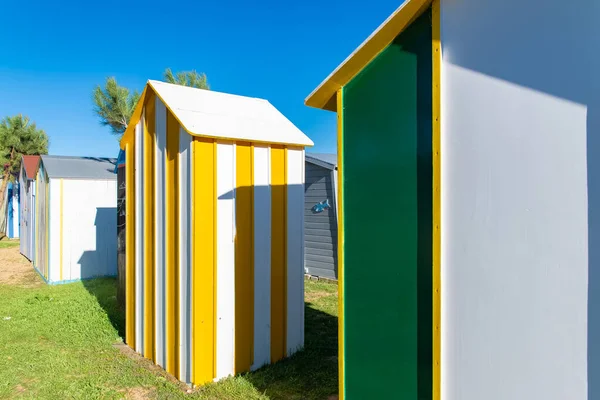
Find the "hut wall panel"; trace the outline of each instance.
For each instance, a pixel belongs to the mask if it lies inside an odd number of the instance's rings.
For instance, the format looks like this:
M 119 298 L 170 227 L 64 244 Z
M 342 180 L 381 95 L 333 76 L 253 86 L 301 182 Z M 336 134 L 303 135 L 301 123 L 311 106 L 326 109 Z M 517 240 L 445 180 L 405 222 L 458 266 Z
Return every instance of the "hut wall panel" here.
M 35 259 L 34 266 L 43 277 L 48 281 L 48 267 L 47 263 L 48 257 L 48 234 L 47 230 L 48 226 L 48 213 L 47 206 L 49 205 L 48 188 L 48 184 L 44 170 L 40 168 L 38 175 L 36 187 L 36 217 L 35 232 L 36 240 Z
M 135 335 L 136 316 L 135 314 L 136 308 L 136 284 L 135 263 L 136 245 L 135 238 L 136 234 L 135 215 L 135 142 L 127 144 L 125 149 L 126 159 L 126 255 L 126 336 L 125 340 L 130 347 L 135 348 L 136 333 Z
M 271 332 L 270 328 L 271 292 L 271 210 L 270 165 L 270 148 L 265 146 L 254 145 L 254 152 L 254 286 L 254 361 L 252 369 L 256 369 L 270 362 L 270 354 Z
M 304 215 L 303 211 L 304 199 L 304 174 L 305 168 L 304 149 L 288 148 L 287 153 L 287 160 L 286 171 L 287 175 L 286 196 L 287 210 L 286 223 L 287 227 L 286 238 L 286 248 L 287 265 L 286 277 L 287 281 L 286 296 L 287 307 L 286 316 L 286 355 L 293 354 L 303 346 L 304 342 Z
M 165 367 L 165 332 L 166 327 L 165 318 L 165 218 L 165 175 L 166 153 L 166 108 L 163 102 L 155 95 L 155 124 L 156 129 L 155 152 L 155 263 L 154 269 L 155 275 L 155 362 L 162 367 Z
M 343 89 L 343 143 L 342 148 L 344 229 L 343 234 L 343 288 L 342 341 L 343 377 L 342 388 L 349 398 L 395 398 L 400 391 L 405 399 L 429 398 L 432 392 L 432 288 L 432 248 L 431 101 L 432 90 L 431 21 L 430 13 L 426 11 L 403 32 Z M 320 236 L 318 230 L 306 229 L 307 235 Z M 383 187 L 386 195 L 380 196 Z M 394 385 L 385 384 L 394 380 Z
M 19 176 L 20 196 L 20 230 L 21 234 L 20 243 L 20 253 L 29 259 L 31 259 L 30 250 L 30 241 L 31 223 L 29 207 L 31 203 L 31 195 L 30 191 L 31 187 L 30 183 L 24 176 L 24 170 L 22 166 Z
M 153 96 L 149 96 L 146 102 L 143 118 L 143 138 L 144 144 L 143 148 L 144 154 L 143 162 L 144 198 L 144 236 L 144 303 L 144 356 L 149 359 L 155 360 L 155 341 L 154 337 L 155 331 L 155 289 L 154 256 L 155 251 L 154 242 L 154 235 L 155 229 L 154 218 L 155 214 L 154 203 L 154 187 L 155 179 L 154 172 L 155 162 L 154 158 L 155 148 L 155 104 Z
M 153 202 L 155 217 L 154 255 L 155 293 L 155 362 L 184 382 L 201 384 L 253 369 L 292 354 L 303 346 L 303 262 L 304 150 L 247 143 L 218 142 L 211 139 L 193 138 L 177 126 L 176 155 L 172 153 L 170 112 L 156 99 L 156 129 Z M 128 236 L 138 238 L 128 251 L 135 260 L 149 243 L 139 239 L 146 234 L 146 230 L 139 222 Z M 136 168 L 134 176 L 136 189 L 128 208 L 138 219 L 140 202 L 139 172 Z M 127 284 L 127 298 L 134 294 L 135 304 L 146 295 L 144 286 Z M 133 347 L 138 349 L 142 326 L 131 326 L 127 323 L 129 335 L 134 334 Z M 134 146 L 136 159 L 144 154 L 139 148 L 148 144 L 136 142 Z M 274 263 L 278 266 L 277 282 L 274 289 L 272 267 Z M 132 269 L 131 281 L 138 282 L 140 269 Z M 273 308 L 273 292 L 278 298 L 277 307 Z M 171 308 L 177 317 L 165 318 Z M 173 170 L 172 161 L 177 162 L 177 171 Z M 128 165 L 136 165 L 133 160 L 127 159 Z M 273 153 L 277 159 L 275 167 L 272 161 Z M 176 278 L 175 284 L 169 281 L 169 276 Z M 134 307 L 133 313 L 140 312 L 139 307 Z M 128 318 L 140 319 L 134 315 L 128 314 Z M 274 320 L 278 329 L 272 329 Z M 236 305 L 236 299 L 244 302 Z M 273 356 L 273 348 L 279 353 Z
M 337 226 L 335 198 L 333 177 L 336 172 L 329 169 L 306 162 L 305 170 L 306 176 L 312 175 L 312 182 L 307 181 L 305 185 L 305 202 L 304 207 L 305 225 L 305 229 L 309 229 L 314 230 L 315 234 L 311 234 L 305 238 L 305 272 L 312 275 L 336 279 L 337 273 Z M 311 263 L 310 254 L 319 254 L 312 251 L 322 248 L 322 244 L 331 244 L 336 247 L 331 249 L 328 254 L 320 254 L 332 257 L 329 262 L 330 266 L 325 269 L 325 275 L 320 265 L 318 267 Z M 317 212 L 314 208 L 316 204 L 325 200 L 329 201 L 330 208 Z
M 166 370 L 174 376 L 179 376 L 179 363 L 180 353 L 179 330 L 180 326 L 179 315 L 179 235 L 179 199 L 180 189 L 178 185 L 179 181 L 179 138 L 180 128 L 176 119 L 172 113 L 168 112 L 166 125 L 167 129 L 166 142 L 165 187 L 165 317 L 166 332 L 165 339 Z
M 192 190 L 193 201 L 192 214 L 192 266 L 191 270 L 192 280 L 191 308 L 192 312 L 192 382 L 199 384 L 210 382 L 215 378 L 216 342 L 216 289 L 215 285 L 216 271 L 216 234 L 217 229 L 216 212 L 217 203 L 216 186 L 216 143 L 210 139 L 194 138 L 192 154 L 192 173 L 193 177 Z
M 286 300 L 287 279 L 286 238 L 287 230 L 286 226 L 287 212 L 286 200 L 287 195 L 286 184 L 287 177 L 286 170 L 286 149 L 282 146 L 271 146 L 271 232 L 271 352 L 271 362 L 275 362 L 285 357 L 286 351 L 286 313 L 287 309 Z
M 60 221 L 62 212 L 61 207 L 62 191 L 63 193 L 61 179 L 50 179 L 49 184 L 49 188 L 51 200 L 49 207 L 49 212 L 51 217 L 49 223 L 49 233 L 48 244 L 51 249 L 49 263 L 49 282 L 57 282 L 62 281 L 65 274 L 63 273 L 64 269 L 61 263 L 61 254 L 62 250 L 61 245 L 63 242 Z M 84 236 L 88 233 L 83 231 L 82 235 Z M 79 276 L 79 271 L 76 275 Z
M 588 0 L 566 3 L 550 0 L 541 8 L 532 3 L 513 0 L 500 3 L 463 0 L 441 3 L 442 61 L 442 178 L 441 182 L 442 294 L 442 398 L 452 400 L 537 398 L 547 400 L 600 398 L 600 237 L 600 151 L 599 78 L 600 54 L 592 44 L 600 41 L 599 2 Z M 527 17 L 535 14 L 535 22 Z
M 254 333 L 254 247 L 253 241 L 254 203 L 253 172 L 254 163 L 253 158 L 254 153 L 252 145 L 247 142 L 237 142 L 235 148 L 235 259 L 235 372 L 248 371 L 252 365 Z
M 191 313 L 190 309 L 191 301 L 191 238 L 192 234 L 191 227 L 191 210 L 192 204 L 191 200 L 192 188 L 191 174 L 192 150 L 192 137 L 180 127 L 179 138 L 179 178 L 178 185 L 180 190 L 179 197 L 179 266 L 179 338 L 180 348 L 179 369 L 179 379 L 187 383 L 191 382 Z
M 52 208 L 56 210 L 51 223 L 54 237 L 51 242 L 53 259 L 62 259 L 62 281 L 85 279 L 101 276 L 116 276 L 117 272 L 116 206 L 117 184 L 116 180 L 86 180 L 64 179 L 52 179 L 51 183 L 52 197 Z M 53 265 L 53 274 L 60 275 L 60 261 Z M 62 184 L 62 214 L 63 220 L 60 224 L 60 198 Z M 61 233 L 60 229 L 62 224 L 62 258 L 54 254 L 60 254 Z M 59 204 L 56 208 L 55 203 Z
M 144 230 L 143 195 L 144 191 L 143 166 L 144 145 L 143 136 L 143 119 L 136 125 L 135 132 L 135 183 L 135 229 L 136 233 L 135 238 L 135 316 L 135 350 L 143 355 L 144 341 L 144 292 L 143 288 L 144 278 L 144 254 L 143 250 L 144 236 Z
M 217 290 L 217 308 L 216 374 L 217 380 L 234 374 L 234 345 L 235 301 L 235 232 L 234 228 L 235 214 L 235 145 L 231 143 L 217 143 L 217 150 L 217 274 L 216 280 Z

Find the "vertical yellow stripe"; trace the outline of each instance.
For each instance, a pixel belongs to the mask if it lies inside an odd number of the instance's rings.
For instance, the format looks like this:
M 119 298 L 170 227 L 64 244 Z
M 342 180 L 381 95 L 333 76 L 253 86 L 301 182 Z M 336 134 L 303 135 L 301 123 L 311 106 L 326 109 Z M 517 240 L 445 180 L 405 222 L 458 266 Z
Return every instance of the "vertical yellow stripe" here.
M 213 338 L 213 377 L 216 377 L 217 364 L 217 348 L 216 344 L 217 338 L 217 324 L 216 320 L 217 314 L 217 286 L 218 282 L 217 273 L 217 263 L 218 259 L 217 248 L 217 231 L 218 227 L 217 218 L 217 160 L 218 162 L 217 153 L 217 143 L 215 139 L 213 143 L 213 211 L 213 256 L 214 254 L 213 263 L 213 277 L 214 281 L 213 288 Z
M 126 242 L 125 246 L 126 262 L 126 342 L 130 347 L 135 348 L 135 275 L 134 271 L 135 265 L 135 173 L 134 175 L 135 165 L 134 147 L 133 143 L 128 143 L 125 150 L 126 158 L 126 222 L 125 226 L 126 232 Z
M 178 241 L 179 237 L 178 222 L 178 197 L 179 193 L 178 174 L 179 130 L 179 125 L 172 113 L 167 110 L 167 125 L 165 179 L 165 202 L 166 230 L 165 234 L 166 246 L 165 302 L 166 306 L 166 370 L 174 376 L 179 376 L 179 313 L 178 262 Z
M 253 236 L 253 218 L 254 214 L 253 199 L 254 195 L 253 188 L 253 146 L 249 143 L 236 143 L 236 190 L 235 201 L 236 219 L 235 224 L 236 228 L 235 245 L 235 349 L 235 373 L 249 371 L 253 357 L 254 327 L 254 259 Z
M 433 0 L 432 5 L 432 121 L 432 142 L 433 202 L 433 236 L 432 240 L 433 254 L 432 288 L 433 298 L 433 346 L 433 377 L 432 400 L 439 400 L 441 396 L 441 293 L 441 227 L 441 142 L 440 113 L 441 109 L 440 88 L 441 49 L 440 42 L 440 0 Z
M 155 158 L 155 98 L 153 93 L 149 92 L 146 99 L 145 108 L 144 128 L 143 132 L 144 138 L 144 158 L 143 163 L 144 175 L 144 240 L 144 346 L 144 355 L 152 360 L 156 360 L 154 335 L 155 331 L 155 314 L 154 305 L 155 301 L 154 262 L 154 231 L 155 227 L 154 216 L 154 182 L 155 176 L 154 172 Z
M 193 206 L 192 221 L 193 248 L 192 253 L 192 294 L 193 298 L 192 311 L 192 325 L 193 329 L 192 348 L 192 382 L 197 385 L 210 382 L 214 379 L 215 375 L 215 264 L 216 260 L 215 245 L 216 215 L 214 211 L 216 206 L 216 162 L 214 150 L 215 144 L 213 140 L 201 138 L 194 138 L 192 145 L 192 157 L 193 181 L 192 202 Z
M 339 382 L 339 400 L 344 400 L 344 317 L 344 239 L 343 186 L 343 87 L 337 91 L 337 124 L 338 168 L 337 191 L 338 233 L 338 354 Z
M 286 292 L 286 215 L 287 211 L 286 198 L 286 149 L 280 146 L 271 146 L 271 189 L 272 197 L 271 206 L 272 210 L 271 243 L 271 361 L 275 362 L 285 357 L 286 339 L 286 310 L 287 306 L 285 302 Z
M 63 239 L 64 241 L 63 232 L 63 218 L 64 202 L 63 204 L 64 199 L 63 195 L 64 191 L 64 181 L 61 177 L 60 182 L 60 217 L 59 215 L 60 221 L 60 230 L 59 257 L 60 267 L 59 265 L 60 271 L 60 281 L 64 280 L 63 279 Z

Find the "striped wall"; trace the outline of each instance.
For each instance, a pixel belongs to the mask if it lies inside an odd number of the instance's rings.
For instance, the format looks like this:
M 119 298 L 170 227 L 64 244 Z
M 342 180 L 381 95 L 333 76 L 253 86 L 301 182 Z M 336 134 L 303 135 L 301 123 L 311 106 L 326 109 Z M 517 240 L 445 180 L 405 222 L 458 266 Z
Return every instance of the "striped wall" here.
M 126 143 L 127 207 L 126 258 L 127 270 L 126 343 L 184 382 L 198 385 L 257 368 L 288 356 L 304 346 L 303 262 L 304 148 L 217 140 L 189 136 L 157 96 L 147 96 L 142 118 L 135 128 L 135 142 Z

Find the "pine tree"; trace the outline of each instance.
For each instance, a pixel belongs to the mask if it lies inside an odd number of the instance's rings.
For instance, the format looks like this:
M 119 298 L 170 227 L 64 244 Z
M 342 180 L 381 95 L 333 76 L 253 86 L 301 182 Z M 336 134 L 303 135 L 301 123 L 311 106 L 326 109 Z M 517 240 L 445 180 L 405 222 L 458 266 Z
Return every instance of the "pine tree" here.
M 2 169 L 2 182 L 0 188 L 0 209 L 3 209 L 6 191 L 7 186 L 9 182 L 14 182 L 20 171 L 22 155 L 36 155 L 47 154 L 48 150 L 49 141 L 48 137 L 44 131 L 37 128 L 35 123 L 31 122 L 29 118 L 20 114 L 12 117 L 5 117 L 0 123 L 0 166 Z M 5 230 L 0 226 L 0 231 Z
M 203 73 L 199 73 L 194 70 L 190 71 L 181 71 L 174 74 L 170 68 L 167 68 L 164 73 L 164 77 L 165 81 L 169 83 L 201 89 L 210 89 L 209 85 L 207 81 L 207 76 Z
M 99 84 L 94 90 L 93 94 L 94 110 L 99 117 L 102 125 L 111 127 L 111 133 L 119 139 L 125 131 L 135 107 L 139 99 L 140 95 L 137 91 L 130 92 L 130 90 L 124 87 L 119 85 L 114 77 L 107 78 L 103 89 Z

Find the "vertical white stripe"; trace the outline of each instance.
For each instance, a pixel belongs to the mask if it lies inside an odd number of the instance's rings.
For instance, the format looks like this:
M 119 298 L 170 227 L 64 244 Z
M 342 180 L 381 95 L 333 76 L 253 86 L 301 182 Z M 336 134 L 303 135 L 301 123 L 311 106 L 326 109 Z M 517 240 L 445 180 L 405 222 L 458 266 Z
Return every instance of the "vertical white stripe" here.
M 266 146 L 262 147 L 255 144 L 254 151 L 254 284 L 254 359 L 251 371 L 270 363 L 270 355 L 271 285 L 271 197 L 270 179 L 271 175 L 270 156 L 270 148 Z
M 166 108 L 162 101 L 156 95 L 155 108 L 155 125 L 156 129 L 155 150 L 155 260 L 155 341 L 156 363 L 164 368 L 165 364 L 165 264 L 165 240 L 164 236 L 165 224 L 165 188 L 166 140 Z
M 144 145 L 143 140 L 143 127 L 144 115 L 135 127 L 135 229 L 135 285 L 136 289 L 135 316 L 136 326 L 135 331 L 136 335 L 135 346 L 138 353 L 143 354 L 143 341 L 144 337 L 143 332 L 144 323 L 143 319 L 144 307 L 144 295 L 143 291 L 144 287 L 143 283 L 144 279 L 143 270 L 144 265 L 143 254 L 143 193 L 143 157 L 144 153 L 143 149 Z
M 184 382 L 191 383 L 191 325 L 190 321 L 191 301 L 191 281 L 190 277 L 191 257 L 191 244 L 190 246 L 191 234 L 191 142 L 192 138 L 184 129 L 180 128 L 179 139 L 179 186 L 180 190 L 179 197 L 179 294 L 179 318 L 180 326 L 179 332 L 180 356 L 179 379 Z
M 217 380 L 234 374 L 234 339 L 235 305 L 234 243 L 235 225 L 234 213 L 235 201 L 234 195 L 235 181 L 235 147 L 231 144 L 217 143 L 217 300 L 216 373 Z
M 287 156 L 287 342 L 287 356 L 291 355 L 303 347 L 304 339 L 304 232 L 303 226 L 304 218 L 304 150 L 287 149 Z

